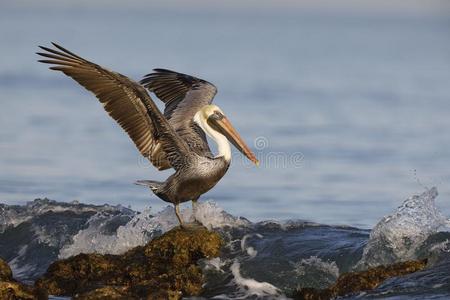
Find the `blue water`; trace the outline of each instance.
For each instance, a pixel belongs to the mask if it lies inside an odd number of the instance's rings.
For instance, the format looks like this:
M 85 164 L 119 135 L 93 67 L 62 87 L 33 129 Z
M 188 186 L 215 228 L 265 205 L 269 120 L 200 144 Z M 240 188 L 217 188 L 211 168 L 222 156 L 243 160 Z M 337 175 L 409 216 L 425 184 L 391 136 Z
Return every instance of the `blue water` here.
M 258 168 L 251 166 L 235 152 L 233 165 L 226 176 L 204 199 L 214 199 L 231 214 L 244 216 L 252 220 L 300 218 L 328 224 L 343 224 L 369 228 L 384 215 L 396 207 L 409 195 L 423 191 L 424 186 L 437 186 L 440 192 L 437 203 L 446 215 L 450 215 L 450 134 L 450 18 L 445 16 L 358 15 L 349 13 L 286 11 L 231 11 L 121 8 L 117 6 L 71 7 L 63 4 L 52 7 L 47 4 L 16 6 L 2 2 L 0 8 L 0 202 L 17 205 L 41 196 L 64 201 L 77 199 L 86 203 L 103 203 L 120 204 L 140 210 L 149 205 L 158 210 L 165 205 L 147 190 L 132 183 L 138 179 L 165 179 L 171 172 L 158 172 L 142 159 L 128 138 L 106 114 L 95 98 L 72 81 L 36 62 L 37 45 L 46 45 L 55 40 L 80 55 L 138 80 L 157 66 L 200 76 L 212 82 L 220 89 L 215 101 L 225 112 L 261 159 L 262 165 Z
M 201 202 L 197 208 L 195 218 L 205 226 L 221 235 L 223 242 L 219 257 L 198 261 L 206 280 L 199 296 L 185 299 L 285 299 L 296 289 L 301 287 L 328 288 L 343 273 L 362 270 L 383 264 L 387 265 L 406 260 L 429 259 L 426 268 L 415 273 L 388 279 L 375 289 L 352 295 L 346 295 L 344 299 L 395 299 L 399 300 L 450 299 L 450 224 L 435 205 L 437 189 L 433 188 L 408 198 L 400 207 L 381 219 L 371 231 L 349 226 L 332 226 L 296 220 L 284 222 L 274 221 L 251 222 L 222 210 L 215 202 Z M 39 199 L 23 205 L 0 205 L 0 257 L 8 262 L 17 280 L 30 283 L 43 275 L 52 262 L 82 253 L 121 254 L 134 247 L 147 244 L 150 240 L 179 225 L 173 209 L 169 206 L 160 212 L 146 210 L 140 214 L 122 206 L 98 206 L 79 203 L 68 203 Z M 192 220 L 192 210 L 186 209 L 181 212 L 185 221 Z

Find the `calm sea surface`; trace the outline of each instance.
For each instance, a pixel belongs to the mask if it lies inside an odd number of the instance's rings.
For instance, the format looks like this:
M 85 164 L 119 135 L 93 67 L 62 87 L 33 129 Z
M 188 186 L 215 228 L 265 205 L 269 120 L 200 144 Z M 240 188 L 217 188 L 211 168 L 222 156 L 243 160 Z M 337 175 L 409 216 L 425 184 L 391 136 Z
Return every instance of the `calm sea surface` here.
M 128 205 L 137 210 L 150 205 L 158 210 L 166 205 L 144 188 L 132 184 L 137 179 L 165 179 L 171 172 L 157 172 L 138 153 L 131 141 L 107 115 L 95 98 L 73 81 L 37 62 L 37 45 L 47 45 L 54 40 L 80 55 L 138 80 L 157 66 L 200 76 L 212 82 L 220 89 L 215 101 L 225 112 L 262 161 L 260 168 L 252 166 L 236 152 L 232 166 L 225 178 L 203 199 L 213 199 L 229 212 L 253 220 L 298 218 L 334 224 L 345 224 L 369 227 L 411 195 L 422 192 L 425 187 L 437 186 L 440 193 L 436 203 L 450 216 L 450 19 L 441 17 L 363 16 L 292 12 L 286 13 L 176 12 L 165 10 L 74 9 L 66 8 L 14 8 L 0 3 L 0 203 L 23 203 L 42 196 L 62 201 L 78 200 L 87 203 L 106 203 Z

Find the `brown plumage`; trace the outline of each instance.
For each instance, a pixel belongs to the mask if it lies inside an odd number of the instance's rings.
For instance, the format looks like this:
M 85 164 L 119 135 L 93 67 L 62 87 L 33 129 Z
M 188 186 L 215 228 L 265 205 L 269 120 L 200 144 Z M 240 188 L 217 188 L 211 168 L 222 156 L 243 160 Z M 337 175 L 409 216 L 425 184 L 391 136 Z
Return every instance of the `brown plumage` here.
M 52 65 L 50 69 L 63 72 L 95 95 L 103 105 L 108 114 L 126 131 L 142 155 L 150 160 L 152 164 L 160 170 L 172 168 L 176 171 L 164 182 L 147 180 L 137 182 L 151 188 L 154 193 L 163 200 L 175 204 L 176 213 L 181 223 L 178 208 L 179 203 L 191 200 L 195 202 L 201 195 L 211 189 L 222 177 L 228 169 L 231 157 L 228 139 L 253 162 L 257 163 L 255 156 L 245 144 L 219 108 L 211 103 L 217 91 L 214 85 L 204 80 L 191 76 L 163 69 L 155 69 L 153 73 L 146 75 L 141 82 L 150 91 L 156 94 L 165 104 L 164 116 L 159 110 L 147 92 L 142 86 L 123 75 L 106 69 L 81 57 L 54 43 L 55 49 L 40 46 L 45 52 L 36 53 L 46 58 L 38 61 Z M 213 157 L 207 143 L 205 132 L 217 141 L 219 146 L 219 156 Z
M 188 75 L 164 69 L 154 69 L 155 72 L 145 75 L 140 82 L 145 87 L 156 95 L 159 99 L 165 103 L 164 115 L 171 125 L 176 131 L 188 144 L 191 150 L 200 155 L 211 155 L 205 134 L 197 124 L 193 120 L 194 115 L 204 106 L 212 103 L 213 99 L 217 92 L 216 86 L 204 80 Z

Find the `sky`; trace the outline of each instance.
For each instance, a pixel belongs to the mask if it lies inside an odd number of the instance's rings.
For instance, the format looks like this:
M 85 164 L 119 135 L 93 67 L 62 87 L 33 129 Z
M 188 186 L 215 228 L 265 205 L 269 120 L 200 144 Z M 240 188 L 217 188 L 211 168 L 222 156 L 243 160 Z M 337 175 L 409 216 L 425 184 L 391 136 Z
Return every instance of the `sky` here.
M 375 1 L 371 0 L 321 0 L 309 1 L 279 0 L 275 1 L 267 0 L 249 0 L 245 1 L 233 0 L 222 1 L 212 0 L 193 0 L 189 1 L 183 0 L 149 1 L 141 0 L 122 1 L 120 0 L 79 0 L 75 1 L 67 0 L 42 0 L 38 1 L 22 0 L 17 0 L 0 4 L 0 8 L 3 5 L 22 7 L 41 7 L 58 6 L 77 7 L 102 8 L 106 9 L 112 6 L 119 6 L 125 9 L 136 9 L 153 7 L 158 8 L 190 10 L 206 9 L 213 10 L 217 9 L 228 10 L 291 10 L 291 9 L 304 11 L 319 12 L 335 12 L 373 14 L 385 14 L 390 13 L 394 14 L 419 15 L 450 15 L 450 0 L 379 0 Z

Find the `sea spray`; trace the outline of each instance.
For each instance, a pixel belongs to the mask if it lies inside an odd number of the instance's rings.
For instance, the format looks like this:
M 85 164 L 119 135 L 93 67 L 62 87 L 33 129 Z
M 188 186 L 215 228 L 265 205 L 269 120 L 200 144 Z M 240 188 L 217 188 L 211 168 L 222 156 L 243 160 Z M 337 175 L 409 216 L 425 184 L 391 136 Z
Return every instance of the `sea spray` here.
M 271 284 L 267 282 L 260 282 L 252 278 L 246 278 L 241 275 L 240 262 L 234 261 L 230 268 L 231 271 L 234 278 L 234 281 L 239 288 L 242 294 L 234 297 L 231 299 L 245 299 L 249 297 L 254 296 L 267 299 L 281 299 L 285 298 L 285 297 L 278 288 Z
M 72 244 L 68 244 L 61 249 L 59 257 L 66 258 L 81 253 L 121 254 L 133 247 L 144 245 L 155 237 L 160 235 L 179 225 L 172 206 L 168 206 L 161 211 L 153 215 L 151 213 L 151 209 L 144 210 L 142 213 L 138 213 L 127 223 L 118 227 L 115 231 L 108 231 L 104 229 L 110 227 L 110 223 L 114 221 L 114 217 L 105 212 L 100 212 L 93 216 L 88 222 L 88 227 L 74 235 Z M 227 213 L 212 201 L 207 202 L 199 203 L 197 209 L 196 219 L 209 229 L 223 227 L 244 226 L 250 224 L 246 219 L 235 217 Z M 186 223 L 192 217 L 192 212 L 189 208 L 182 211 L 182 216 Z
M 362 257 L 369 239 L 369 230 L 345 226 L 331 226 L 298 220 L 283 221 L 265 221 L 256 223 L 231 215 L 212 202 L 199 202 L 196 218 L 206 226 L 220 233 L 226 242 L 220 257 L 210 260 L 206 259 L 199 262 L 206 275 L 207 280 L 201 296 L 208 298 L 236 299 L 261 297 L 267 299 L 289 295 L 295 288 L 316 285 L 324 289 L 338 274 L 350 271 Z M 178 225 L 171 205 L 159 212 L 147 210 L 140 213 L 118 206 L 95 206 L 76 203 L 63 203 L 47 200 L 24 206 L 13 206 L 3 205 L 0 214 L 5 222 L 4 231 L 0 233 L 0 255 L 10 262 L 22 280 L 33 280 L 44 273 L 50 263 L 56 260 L 59 253 L 63 257 L 87 251 L 110 253 L 119 253 L 146 242 Z M 439 211 L 428 204 L 434 201 L 433 197 L 416 196 L 428 210 L 411 209 L 411 205 L 405 205 L 401 212 L 410 211 L 411 217 L 406 229 L 415 228 L 417 232 L 422 232 L 425 240 L 419 248 L 423 256 L 433 252 L 439 253 L 430 268 L 413 275 L 387 282 L 370 293 L 375 294 L 388 291 L 394 295 L 407 295 L 408 299 L 413 298 L 411 294 L 418 295 L 415 299 L 423 299 L 424 295 L 437 296 L 436 292 L 449 297 L 450 283 L 450 255 L 448 248 L 449 232 L 435 232 L 440 229 L 435 226 L 423 226 L 418 224 L 437 224 L 432 220 L 441 220 Z M 193 219 L 191 208 L 182 210 L 185 221 Z M 260 290 L 249 290 L 246 285 L 263 288 L 263 296 L 256 296 Z M 392 224 L 392 219 L 382 221 Z M 402 228 L 400 232 L 410 232 Z
M 247 239 L 253 236 L 252 234 L 246 234 L 241 240 L 240 247 L 241 245 L 241 251 L 242 251 L 248 254 L 249 258 L 255 258 L 258 252 L 253 247 L 249 246 L 246 245 L 246 243 Z M 253 235 L 261 239 L 264 237 L 260 234 L 255 234 Z
M 317 288 L 327 286 L 333 284 L 339 276 L 340 272 L 338 267 L 334 261 L 325 261 L 320 258 L 316 256 L 312 256 L 301 260 L 299 262 L 293 263 L 295 269 L 294 269 L 298 276 L 299 286 L 303 286 Z
M 427 190 L 420 195 L 415 195 L 406 199 L 400 207 L 393 213 L 382 218 L 371 231 L 370 238 L 364 250 L 362 258 L 354 269 L 362 269 L 374 266 L 391 264 L 397 262 L 417 259 L 417 251 L 429 236 L 437 232 L 446 225 L 446 219 L 440 212 L 435 203 L 435 199 L 438 194 L 437 188 L 435 187 Z

